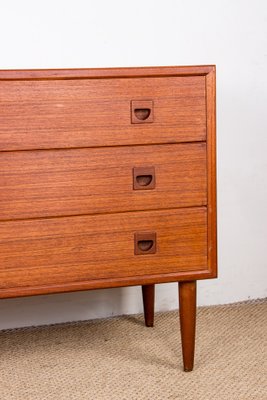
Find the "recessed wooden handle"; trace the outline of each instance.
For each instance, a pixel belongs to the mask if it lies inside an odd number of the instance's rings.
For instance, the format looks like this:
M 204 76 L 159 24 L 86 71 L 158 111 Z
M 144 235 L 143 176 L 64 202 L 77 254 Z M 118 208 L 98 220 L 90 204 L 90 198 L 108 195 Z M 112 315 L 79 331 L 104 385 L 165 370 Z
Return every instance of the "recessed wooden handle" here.
M 149 117 L 151 113 L 151 109 L 147 108 L 136 108 L 135 110 L 134 108 L 134 113 L 136 118 L 141 121 L 145 121 Z
M 152 240 L 139 240 L 137 244 L 140 251 L 145 252 L 149 251 L 152 247 L 154 243 L 154 241 Z
M 138 124 L 149 123 L 153 122 L 154 116 L 153 109 L 154 107 L 153 100 L 132 100 L 131 103 L 131 120 L 132 124 Z
M 139 186 L 147 186 L 151 184 L 153 177 L 152 175 L 138 175 L 136 178 L 136 180 Z
M 155 254 L 156 252 L 156 232 L 136 232 L 134 237 L 135 247 L 135 253 L 136 255 Z
M 155 167 L 134 167 L 133 170 L 133 189 L 136 190 L 141 190 L 154 189 L 155 187 Z

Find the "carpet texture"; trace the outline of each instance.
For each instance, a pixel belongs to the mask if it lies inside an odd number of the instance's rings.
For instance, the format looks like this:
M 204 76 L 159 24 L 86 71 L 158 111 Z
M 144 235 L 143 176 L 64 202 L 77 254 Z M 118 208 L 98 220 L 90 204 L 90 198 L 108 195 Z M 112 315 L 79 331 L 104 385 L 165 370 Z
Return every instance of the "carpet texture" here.
M 203 307 L 198 309 L 195 369 L 189 373 L 183 372 L 179 330 L 178 312 L 156 313 L 155 328 L 145 328 L 142 315 L 119 317 L 93 321 L 0 331 L 0 400 L 78 400 L 82 399 L 127 400 L 143 399 L 152 400 L 177 399 L 188 400 L 267 400 L 267 299 L 224 306 Z

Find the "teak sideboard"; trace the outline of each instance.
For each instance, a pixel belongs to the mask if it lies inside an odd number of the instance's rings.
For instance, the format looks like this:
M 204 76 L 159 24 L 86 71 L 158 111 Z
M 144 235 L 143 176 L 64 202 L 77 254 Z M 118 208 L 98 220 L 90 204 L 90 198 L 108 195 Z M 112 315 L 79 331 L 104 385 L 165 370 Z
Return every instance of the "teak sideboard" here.
M 193 369 L 196 313 L 196 280 L 216 277 L 216 168 L 215 129 L 215 66 L 191 66 L 187 67 L 155 67 L 133 68 L 44 70 L 4 70 L 0 71 L 0 266 L 0 298 L 6 298 L 92 289 L 138 285 L 142 286 L 145 321 L 147 326 L 153 326 L 154 312 L 154 285 L 165 282 L 179 282 L 179 304 L 184 370 L 189 371 Z

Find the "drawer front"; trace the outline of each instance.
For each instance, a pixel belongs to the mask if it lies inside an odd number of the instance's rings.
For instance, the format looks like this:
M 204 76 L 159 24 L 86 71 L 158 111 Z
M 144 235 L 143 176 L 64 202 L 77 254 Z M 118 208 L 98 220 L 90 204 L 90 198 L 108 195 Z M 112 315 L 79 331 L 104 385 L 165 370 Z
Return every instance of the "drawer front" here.
M 206 140 L 206 107 L 205 76 L 165 77 L 122 78 L 110 79 L 88 79 L 16 81 L 0 81 L 0 150 L 63 148 L 161 143 L 170 143 Z
M 185 209 L 135 212 L 116 214 L 72 217 L 0 222 L 0 289 L 19 287 L 33 287 L 75 283 L 97 279 L 109 278 L 132 277 L 148 275 L 175 273 L 186 271 L 200 271 L 207 268 L 207 216 L 206 207 Z M 147 247 L 148 239 L 147 235 L 153 236 L 153 246 Z
M 207 205 L 206 148 L 206 143 L 190 144 L 160 145 L 87 149 L 74 149 L 62 150 L 5 152 L 1 154 L 0 161 L 0 220 L 87 214 L 136 210 L 142 210 Z M 154 180 L 153 185 L 148 182 L 151 176 Z M 142 178 L 149 179 L 143 182 Z

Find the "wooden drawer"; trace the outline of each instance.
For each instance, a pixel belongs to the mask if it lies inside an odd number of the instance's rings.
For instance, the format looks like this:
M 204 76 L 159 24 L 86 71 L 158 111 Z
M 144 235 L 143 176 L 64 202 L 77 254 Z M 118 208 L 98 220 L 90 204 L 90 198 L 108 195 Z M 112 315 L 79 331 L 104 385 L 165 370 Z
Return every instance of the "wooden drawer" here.
M 86 214 L 123 211 L 207 205 L 206 148 L 205 142 L 195 144 L 187 144 L 106 148 L 39 151 L 23 151 L 2 153 L 0 160 L 1 177 L 0 182 L 0 220 Z M 134 184 L 142 179 L 143 175 L 154 179 L 155 188 L 144 181 L 134 189 Z M 147 183 L 149 186 L 141 186 Z M 136 173 L 134 177 L 133 168 Z
M 205 76 L 167 76 L 165 77 L 144 77 L 107 79 L 91 79 L 15 80 L 0 81 L 0 150 L 63 148 L 143 144 L 156 143 L 170 143 L 206 140 L 206 103 Z M 146 120 L 133 121 L 133 109 L 138 110 L 151 107 L 150 117 Z
M 193 271 L 207 268 L 207 215 L 206 206 L 197 208 L 164 210 L 102 215 L 0 222 L 0 290 L 0 296 L 5 294 L 4 289 L 16 287 L 36 287 L 44 285 L 65 284 L 71 290 L 72 283 L 97 279 L 104 279 L 175 273 L 183 271 Z M 155 253 L 135 254 L 135 233 L 145 233 L 156 233 Z

